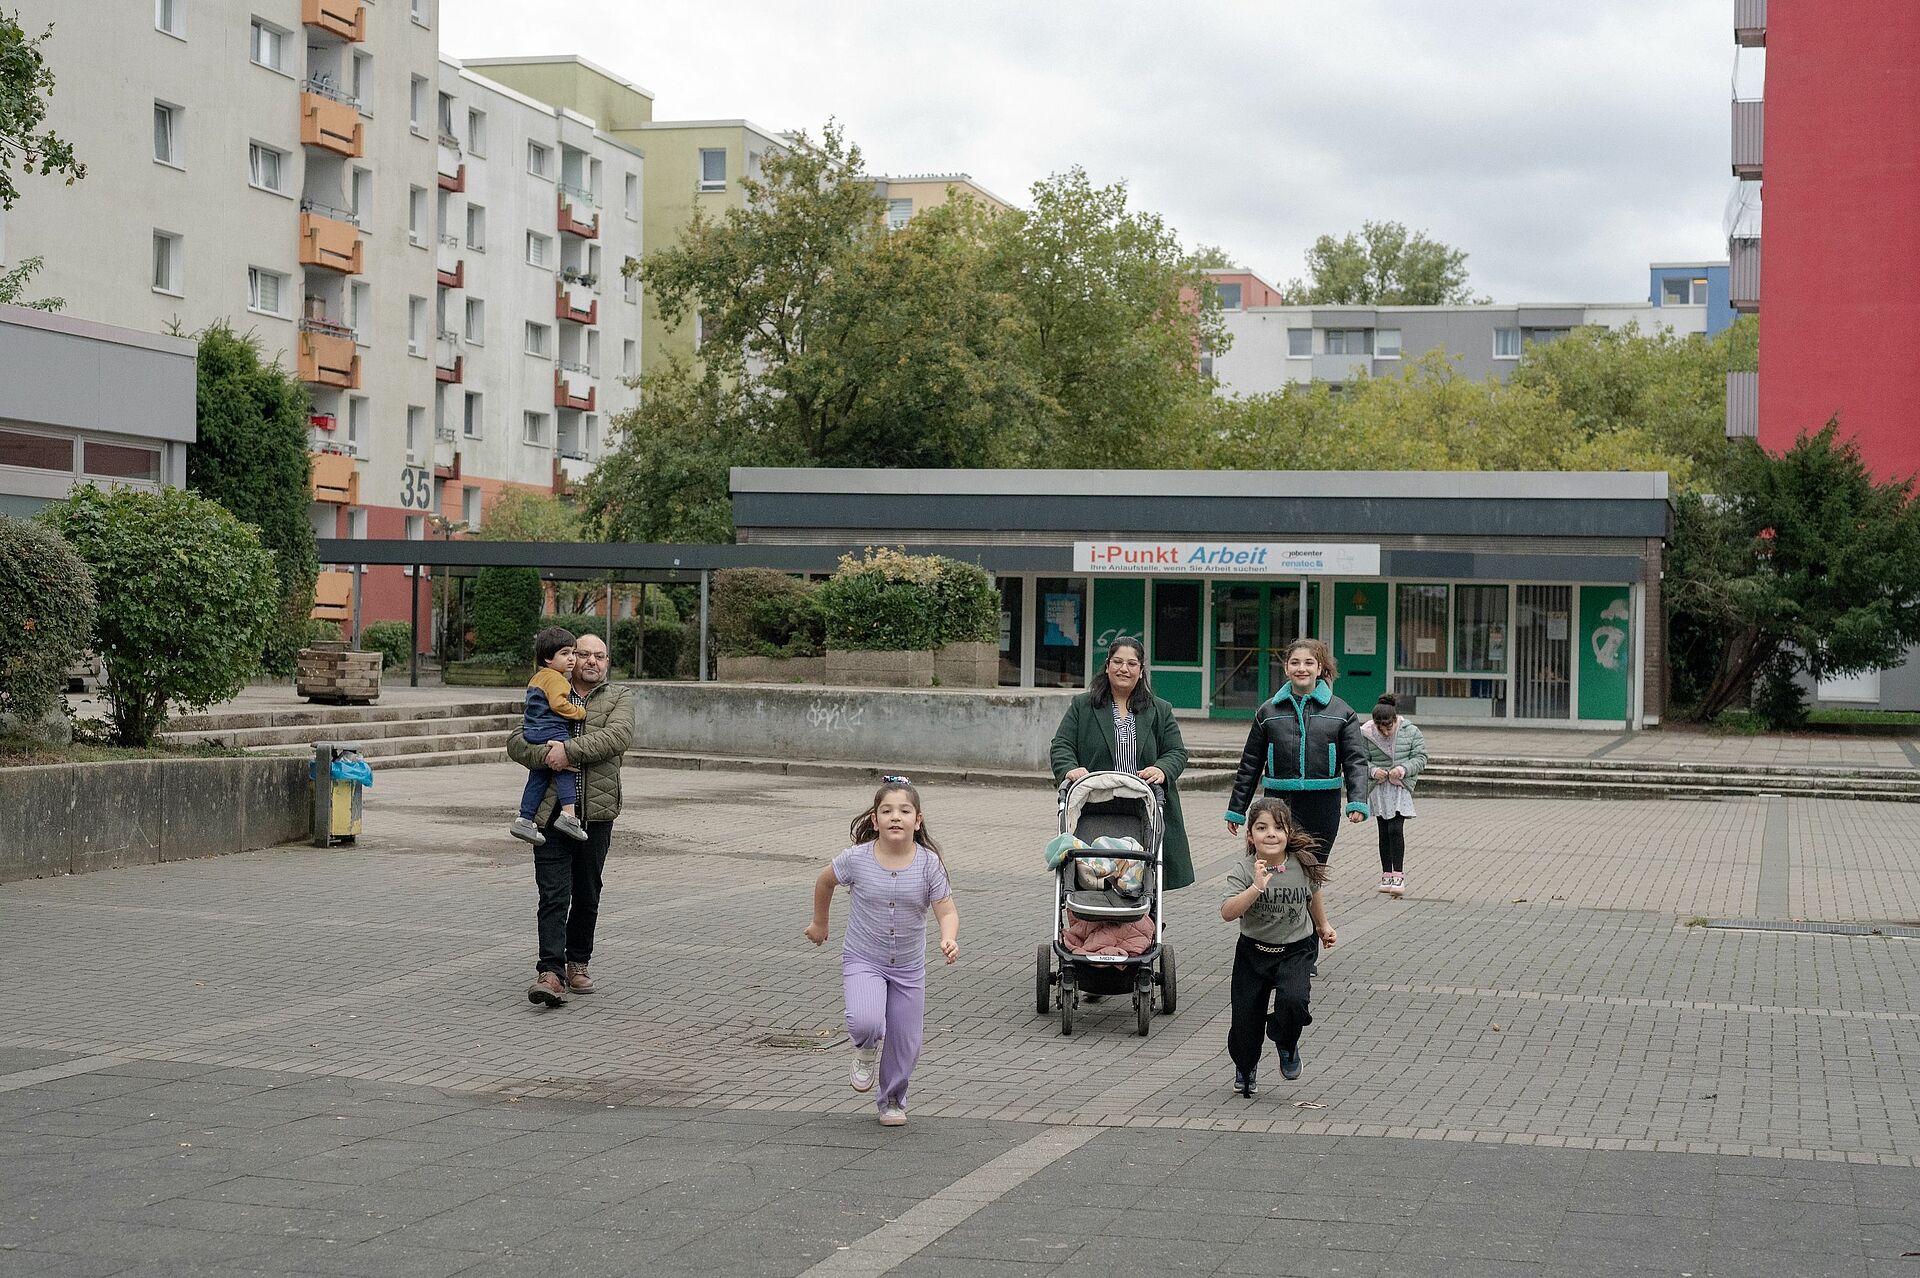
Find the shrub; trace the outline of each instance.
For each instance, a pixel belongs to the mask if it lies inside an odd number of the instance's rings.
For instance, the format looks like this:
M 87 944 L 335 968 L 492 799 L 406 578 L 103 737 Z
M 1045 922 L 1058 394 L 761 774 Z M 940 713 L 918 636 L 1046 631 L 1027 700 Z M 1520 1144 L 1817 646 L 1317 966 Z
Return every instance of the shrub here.
M 86 564 L 53 529 L 0 515 L 0 712 L 30 727 L 56 705 L 65 685 L 65 671 L 88 642 L 96 612 L 95 586 Z
M 120 745 L 145 747 L 162 728 L 170 704 L 198 710 L 236 694 L 257 667 L 266 635 L 280 610 L 273 558 L 253 530 L 216 503 L 175 488 L 153 493 L 86 486 L 43 511 L 42 520 L 62 532 L 92 571 L 98 597 L 95 647 L 105 659 L 114 726 Z
M 817 591 L 809 590 L 805 593 L 766 595 L 756 602 L 751 612 L 753 631 L 759 642 L 761 655 L 778 656 L 819 656 L 825 649 L 826 619 L 825 606 Z
M 690 627 L 649 617 L 646 622 L 643 654 L 644 670 L 639 677 L 654 679 L 670 679 L 676 677 L 683 652 L 689 645 L 697 645 L 697 639 Z M 612 665 L 630 668 L 641 619 L 631 617 L 616 620 L 610 648 Z
M 940 570 L 936 559 L 884 549 L 868 550 L 863 560 L 844 555 L 834 575 L 817 588 L 826 612 L 826 646 L 841 650 L 930 650 L 939 647 L 941 631 L 934 586 Z
M 538 572 L 530 568 L 487 567 L 481 570 L 475 581 L 472 609 L 476 649 L 486 653 L 512 652 L 530 661 L 534 636 L 538 629 L 544 602 L 544 591 Z
M 377 621 L 364 628 L 361 635 L 362 649 L 382 652 L 382 669 L 392 669 L 409 664 L 412 648 L 412 629 L 405 621 Z
M 280 620 L 269 630 L 261 661 L 261 668 L 267 674 L 289 678 L 295 671 L 299 651 L 318 642 L 337 642 L 343 639 L 341 624 L 330 620 L 308 618 L 292 624 L 285 624 Z
M 551 626 L 561 626 L 577 636 L 585 634 L 595 634 L 605 640 L 610 638 L 605 618 L 594 614 L 564 613 L 560 614 L 545 614 L 539 620 L 538 629 L 544 629 Z
M 989 574 L 978 565 L 941 557 L 935 557 L 939 570 L 932 587 L 940 626 L 940 644 L 998 641 L 1001 600 Z
M 1800 659 L 1795 655 L 1783 651 L 1770 661 L 1756 687 L 1752 707 L 1762 725 L 1769 731 L 1798 731 L 1806 726 L 1809 716 L 1804 690 L 1798 680 Z
M 719 656 L 778 655 L 787 638 L 770 639 L 767 633 L 769 625 L 784 636 L 792 629 L 783 621 L 802 605 L 792 602 L 812 595 L 813 587 L 805 580 L 768 568 L 723 569 L 714 574 L 710 607 L 710 638 Z

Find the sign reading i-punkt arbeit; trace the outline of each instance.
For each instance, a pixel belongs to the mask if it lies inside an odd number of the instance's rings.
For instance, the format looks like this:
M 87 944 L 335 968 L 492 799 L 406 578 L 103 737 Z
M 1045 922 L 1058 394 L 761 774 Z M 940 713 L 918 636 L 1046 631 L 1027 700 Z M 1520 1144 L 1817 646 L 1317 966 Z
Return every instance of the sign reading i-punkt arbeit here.
M 1075 572 L 1135 575 L 1232 575 L 1281 578 L 1307 576 L 1379 576 L 1381 548 L 1376 544 L 1324 544 L 1169 541 L 1075 542 L 1074 547 Z

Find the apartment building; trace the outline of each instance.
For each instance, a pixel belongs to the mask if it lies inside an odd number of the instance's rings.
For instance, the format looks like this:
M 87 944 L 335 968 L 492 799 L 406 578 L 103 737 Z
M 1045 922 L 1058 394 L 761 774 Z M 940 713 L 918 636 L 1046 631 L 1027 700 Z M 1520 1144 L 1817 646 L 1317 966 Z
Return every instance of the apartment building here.
M 903 227 L 917 214 L 944 204 L 954 198 L 969 198 L 997 212 L 1009 211 L 1013 206 L 987 189 L 966 173 L 934 173 L 898 176 L 877 175 L 870 178 L 874 185 L 875 194 L 887 203 L 887 225 L 894 230 Z
M 1669 309 L 1687 307 L 1701 307 L 1705 323 L 1704 332 L 1709 336 L 1716 335 L 1731 325 L 1736 317 L 1729 298 L 1729 264 L 1726 260 L 1684 262 L 1654 262 L 1649 267 L 1649 304 L 1656 308 Z
M 609 418 L 633 406 L 635 394 L 622 380 L 639 375 L 642 336 L 638 286 L 622 278 L 621 267 L 642 253 L 642 155 L 608 136 L 591 118 L 522 94 L 448 57 L 440 58 L 437 94 L 438 128 L 435 394 L 430 465 L 439 508 L 450 518 L 478 528 L 493 497 L 510 486 L 562 492 L 583 478 L 603 453 Z
M 539 57 L 468 59 L 466 67 L 539 101 L 552 103 L 595 119 L 613 140 L 636 149 L 646 157 L 647 180 L 641 185 L 641 215 L 650 249 L 673 244 L 698 210 L 713 218 L 747 203 L 741 178 L 759 178 L 764 157 L 784 149 L 779 134 L 743 119 L 654 121 L 652 93 L 574 54 Z M 692 360 L 702 339 L 700 316 L 669 326 L 648 299 L 642 299 L 641 368 L 648 373 L 671 359 Z
M 1219 394 L 1234 396 L 1277 392 L 1293 384 L 1316 381 L 1338 384 L 1351 380 L 1357 371 L 1370 377 L 1393 376 L 1409 361 L 1436 349 L 1446 351 L 1461 374 L 1475 379 L 1508 377 L 1527 345 L 1556 340 L 1578 327 L 1595 325 L 1617 330 L 1633 323 L 1647 333 L 1661 328 L 1682 334 L 1704 333 L 1707 321 L 1706 308 L 1662 306 L 1642 302 L 1433 306 L 1292 306 L 1279 304 L 1277 289 L 1244 269 L 1206 272 L 1221 296 L 1224 326 L 1233 341 L 1226 351 L 1202 356 L 1202 367 L 1219 381 Z

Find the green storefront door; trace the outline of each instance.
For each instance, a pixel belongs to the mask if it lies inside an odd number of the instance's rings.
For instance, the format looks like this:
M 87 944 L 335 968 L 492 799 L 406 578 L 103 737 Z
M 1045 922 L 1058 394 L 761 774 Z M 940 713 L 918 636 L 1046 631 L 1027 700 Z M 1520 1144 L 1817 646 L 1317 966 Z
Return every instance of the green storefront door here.
M 1334 690 L 1354 709 L 1364 716 L 1387 688 L 1387 613 L 1388 585 L 1383 582 L 1336 582 L 1333 586 L 1333 652 L 1339 675 Z
M 1301 589 L 1299 582 L 1241 584 L 1217 581 L 1213 587 L 1213 684 L 1209 707 L 1214 718 L 1250 718 L 1261 702 L 1273 696 L 1284 682 L 1284 645 L 1301 633 L 1300 609 Z M 1310 592 L 1306 634 L 1315 632 L 1318 590 Z

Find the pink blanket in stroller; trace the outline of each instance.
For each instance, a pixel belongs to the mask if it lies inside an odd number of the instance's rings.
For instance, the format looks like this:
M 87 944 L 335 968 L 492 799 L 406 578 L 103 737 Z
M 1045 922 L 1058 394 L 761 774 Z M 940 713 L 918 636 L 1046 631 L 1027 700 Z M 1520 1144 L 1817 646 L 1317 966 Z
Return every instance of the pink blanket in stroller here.
M 1121 922 L 1098 922 L 1069 915 L 1070 921 L 1061 938 L 1068 949 L 1077 954 L 1111 956 L 1124 956 L 1142 954 L 1153 943 L 1154 925 L 1150 918 L 1143 918 Z

